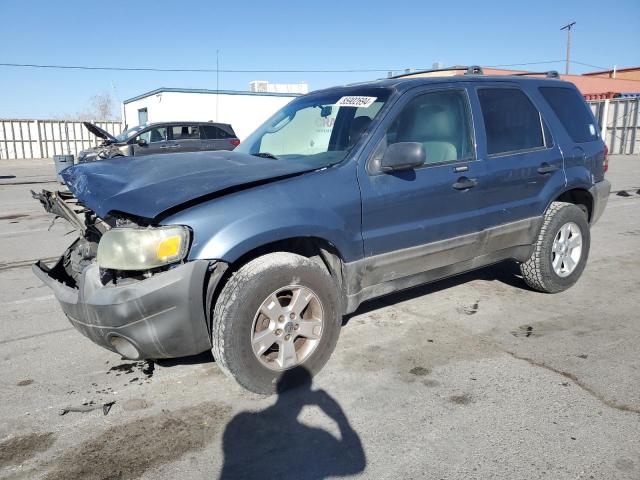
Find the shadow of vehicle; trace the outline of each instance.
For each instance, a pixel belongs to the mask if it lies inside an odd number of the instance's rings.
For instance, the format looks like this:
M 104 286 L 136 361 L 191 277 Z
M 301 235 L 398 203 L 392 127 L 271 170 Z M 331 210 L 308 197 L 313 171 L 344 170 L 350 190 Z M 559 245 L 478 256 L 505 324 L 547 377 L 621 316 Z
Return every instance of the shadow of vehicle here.
M 350 424 L 339 404 L 325 390 L 312 390 L 312 377 L 305 368 L 299 367 L 284 373 L 277 385 L 278 397 L 275 404 L 261 411 L 253 412 L 247 411 L 237 414 L 227 425 L 223 438 L 224 464 L 220 476 L 220 480 L 237 479 L 321 479 L 352 475 L 364 471 L 366 460 L 360 439 Z M 322 428 L 306 426 L 297 420 L 304 406 L 316 406 L 337 424 L 340 434 L 340 440 Z

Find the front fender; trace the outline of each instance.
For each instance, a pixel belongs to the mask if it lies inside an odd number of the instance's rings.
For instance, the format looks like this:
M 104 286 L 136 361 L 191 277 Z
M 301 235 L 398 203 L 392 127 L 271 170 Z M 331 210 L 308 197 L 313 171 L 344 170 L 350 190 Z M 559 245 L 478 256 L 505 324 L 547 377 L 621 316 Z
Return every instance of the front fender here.
M 231 263 L 253 249 L 274 242 L 295 237 L 318 237 L 334 245 L 345 261 L 353 261 L 362 258 L 362 241 L 360 223 L 360 195 L 353 164 L 315 172 L 240 191 L 196 205 L 165 219 L 162 223 L 188 225 L 194 234 L 189 256 L 189 260 L 204 259 L 216 259 Z

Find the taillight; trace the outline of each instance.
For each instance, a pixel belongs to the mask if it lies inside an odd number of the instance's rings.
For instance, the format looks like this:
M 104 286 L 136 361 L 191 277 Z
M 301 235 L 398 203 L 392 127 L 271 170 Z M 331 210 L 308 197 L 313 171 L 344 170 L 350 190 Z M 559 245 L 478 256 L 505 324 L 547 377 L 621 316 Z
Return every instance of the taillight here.
M 240 140 L 238 139 L 230 139 L 229 142 L 235 147 L 236 147 L 240 144 Z
M 604 149 L 604 162 L 603 160 L 604 172 L 606 173 L 608 170 L 609 163 L 608 154 L 608 148 L 605 144 Z

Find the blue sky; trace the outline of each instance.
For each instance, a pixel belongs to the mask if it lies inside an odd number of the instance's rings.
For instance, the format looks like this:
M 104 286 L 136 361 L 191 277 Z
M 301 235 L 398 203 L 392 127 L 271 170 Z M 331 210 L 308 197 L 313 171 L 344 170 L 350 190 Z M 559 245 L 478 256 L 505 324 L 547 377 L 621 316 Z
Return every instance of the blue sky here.
M 413 1 L 308 1 L 214 2 L 152 1 L 0 0 L 0 63 L 25 63 L 132 67 L 187 68 L 216 68 L 216 49 L 220 50 L 221 69 L 377 69 L 430 68 L 433 63 L 499 65 L 564 59 L 566 34 L 559 27 L 570 21 L 578 21 L 573 32 L 572 60 L 603 67 L 640 65 L 640 1 L 603 1 L 468 1 L 445 2 Z M 216 88 L 216 73 L 172 73 L 58 70 L 0 67 L 0 118 L 45 118 L 69 115 L 87 108 L 91 95 L 109 91 L 122 100 L 159 87 Z M 312 89 L 385 76 L 381 73 L 221 73 L 220 89 L 247 90 L 249 81 L 256 79 L 288 83 L 307 81 Z M 564 63 L 528 67 L 563 70 Z M 595 69 L 574 64 L 571 72 L 579 73 Z

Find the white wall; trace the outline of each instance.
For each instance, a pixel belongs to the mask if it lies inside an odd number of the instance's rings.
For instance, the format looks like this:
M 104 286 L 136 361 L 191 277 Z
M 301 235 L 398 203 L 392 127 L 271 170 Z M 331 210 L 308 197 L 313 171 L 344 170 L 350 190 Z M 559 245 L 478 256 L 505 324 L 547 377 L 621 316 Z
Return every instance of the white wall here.
M 186 92 L 162 92 L 124 105 L 125 122 L 131 127 L 138 124 L 138 109 L 147 108 L 149 122 L 174 121 L 215 121 L 231 124 L 240 140 L 243 140 L 268 118 L 296 97 L 292 96 L 242 95 Z M 216 97 L 219 97 L 219 102 L 216 115 Z

